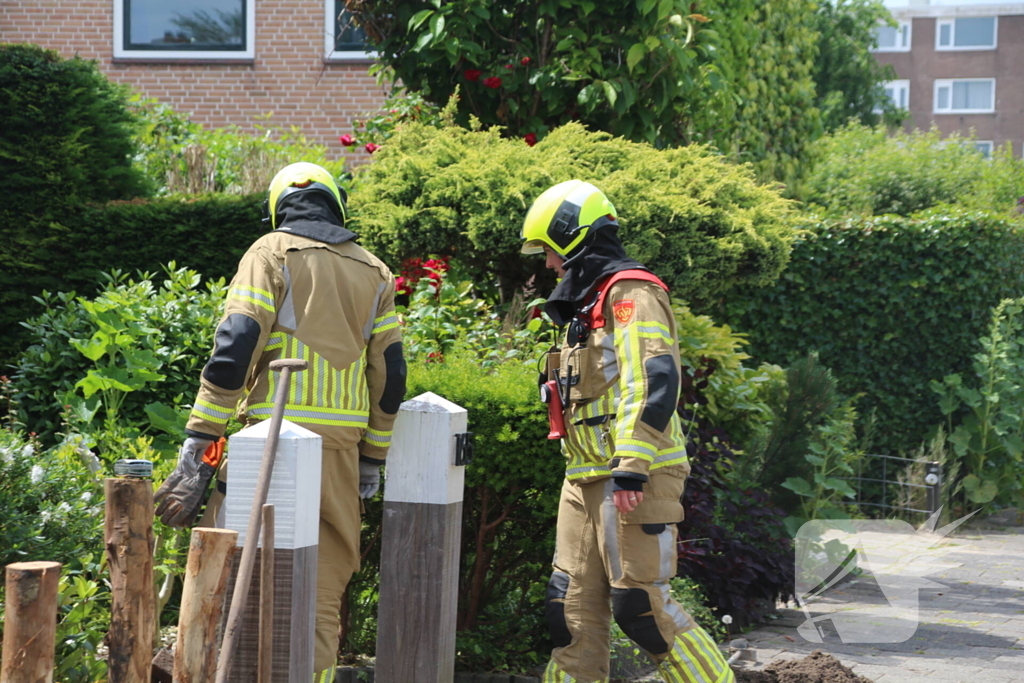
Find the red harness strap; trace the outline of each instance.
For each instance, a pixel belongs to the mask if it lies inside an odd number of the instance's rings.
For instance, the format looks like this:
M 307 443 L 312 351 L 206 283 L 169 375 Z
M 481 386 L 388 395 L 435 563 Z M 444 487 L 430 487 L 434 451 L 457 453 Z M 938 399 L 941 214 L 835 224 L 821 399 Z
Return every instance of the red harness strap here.
M 603 306 L 607 294 L 616 282 L 628 279 L 645 281 L 655 283 L 668 293 L 669 287 L 655 275 L 648 271 L 637 269 L 618 271 L 610 276 L 600 285 L 597 295 L 597 299 L 590 311 L 590 329 L 596 329 L 603 328 L 606 323 L 603 313 Z

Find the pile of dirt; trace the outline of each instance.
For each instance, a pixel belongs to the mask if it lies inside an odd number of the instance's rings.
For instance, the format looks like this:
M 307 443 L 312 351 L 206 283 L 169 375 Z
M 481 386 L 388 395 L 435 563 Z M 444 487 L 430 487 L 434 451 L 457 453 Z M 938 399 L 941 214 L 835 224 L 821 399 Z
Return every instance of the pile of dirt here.
M 832 656 L 819 651 L 815 651 L 801 659 L 776 661 L 769 664 L 761 671 L 735 671 L 737 683 L 871 683 L 869 679 L 858 675 Z

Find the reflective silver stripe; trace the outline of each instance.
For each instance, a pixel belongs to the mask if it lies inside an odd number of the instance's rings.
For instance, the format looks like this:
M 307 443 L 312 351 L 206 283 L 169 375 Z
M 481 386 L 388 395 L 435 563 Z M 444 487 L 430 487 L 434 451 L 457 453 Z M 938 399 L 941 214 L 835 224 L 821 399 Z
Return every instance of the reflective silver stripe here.
M 669 580 L 659 581 L 655 583 L 661 590 L 664 606 L 664 611 L 673 621 L 678 632 L 690 626 L 690 621 L 675 601 L 671 598 Z
M 605 381 L 612 382 L 619 373 L 618 363 L 614 347 L 614 335 L 610 334 L 604 337 L 601 341 L 600 346 L 602 354 L 602 359 L 604 366 L 603 370 Z
M 370 310 L 369 317 L 363 329 L 363 333 L 364 341 L 368 341 L 371 337 L 375 319 L 377 314 L 380 299 L 387 284 L 383 282 L 378 285 L 378 289 Z
M 658 536 L 661 564 L 660 578 L 666 581 L 675 575 L 677 567 L 676 566 L 677 553 L 671 528 L 667 525 Z
M 191 414 L 199 418 L 217 424 L 226 424 L 230 419 L 231 415 L 224 416 L 205 407 L 197 404 L 193 406 Z
M 624 453 L 636 453 L 648 460 L 652 460 L 655 452 L 653 448 L 642 446 L 638 444 L 615 442 L 616 454 L 622 455 Z
M 598 475 L 603 474 L 610 474 L 610 470 L 606 465 L 594 464 L 568 468 L 567 467 L 566 472 L 567 477 L 572 477 L 572 475 L 587 474 L 593 473 Z
M 283 267 L 283 274 L 285 285 L 285 296 L 278 314 L 278 323 L 282 326 L 291 330 L 297 329 L 297 324 L 291 286 L 290 273 L 288 268 L 285 264 Z
M 684 638 L 686 634 L 682 634 L 677 636 L 675 645 L 672 650 L 669 657 L 670 661 L 674 659 L 673 664 L 678 664 L 677 670 L 684 665 L 689 671 L 693 681 L 701 681 L 702 677 L 696 666 L 696 663 L 692 661 L 689 655 L 687 644 Z
M 236 285 L 230 288 L 228 295 L 229 299 L 233 298 L 243 300 L 250 300 L 272 312 L 276 312 L 276 303 L 271 295 L 263 290 L 256 288 L 240 285 Z
M 618 530 L 617 526 L 619 519 L 618 511 L 614 505 L 613 488 L 613 482 L 610 478 L 604 485 L 604 498 L 601 505 L 601 511 L 605 544 L 605 553 L 608 559 L 612 574 L 610 581 L 615 582 L 621 580 L 623 571 L 618 538 Z
M 357 423 L 364 425 L 368 423 L 369 415 L 368 411 L 349 411 L 334 409 L 319 408 L 290 404 L 285 407 L 285 415 L 290 418 L 312 420 L 322 420 L 326 423 L 336 422 Z M 258 404 L 248 408 L 249 415 L 260 417 L 269 417 L 273 410 L 273 404 Z

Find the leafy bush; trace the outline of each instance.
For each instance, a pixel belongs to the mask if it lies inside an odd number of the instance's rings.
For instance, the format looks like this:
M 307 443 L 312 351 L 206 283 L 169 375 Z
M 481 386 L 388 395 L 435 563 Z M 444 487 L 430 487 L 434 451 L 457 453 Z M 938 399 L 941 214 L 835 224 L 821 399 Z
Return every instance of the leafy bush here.
M 0 267 L 0 289 L 23 295 L 30 306 L 0 309 L 0 366 L 8 364 L 34 334 L 18 324 L 30 317 L 43 314 L 45 305 L 60 307 L 64 303 L 52 296 L 38 298 L 44 289 L 53 292 L 74 292 L 90 298 L 104 285 L 103 273 L 117 270 L 130 273 L 138 271 L 156 272 L 172 261 L 196 271 L 210 280 L 232 276 L 240 256 L 265 230 L 260 223 L 262 195 L 241 196 L 210 195 L 187 199 L 165 198 L 82 206 L 63 220 L 70 230 L 59 242 L 49 245 L 45 251 L 22 255 L 24 265 L 45 274 L 45 281 L 38 279 L 24 281 Z M 43 317 L 58 318 L 63 314 L 58 310 L 49 310 Z
M 255 124 L 256 134 L 247 133 L 237 126 L 207 130 L 158 101 L 135 96 L 132 101 L 142 125 L 137 141 L 139 147 L 138 164 L 161 194 L 171 193 L 196 194 L 214 192 L 237 194 L 264 193 L 278 170 L 291 163 L 306 161 L 323 166 L 336 177 L 342 174 L 345 159 L 329 159 L 326 147 L 309 141 L 295 125 L 285 129 L 279 126 Z M 271 112 L 262 118 L 269 121 Z
M 790 365 L 811 351 L 818 351 L 822 364 L 831 368 L 845 396 L 861 395 L 857 405 L 862 414 L 876 413 L 878 445 L 893 453 L 910 450 L 943 420 L 928 387 L 929 381 L 969 370 L 969 360 L 988 323 L 991 308 L 1003 298 L 1024 295 L 1024 233 L 1017 223 L 989 214 L 952 209 L 946 214 L 923 215 L 915 218 L 885 217 L 813 222 L 807 226 L 807 236 L 795 245 L 788 270 L 773 287 L 740 289 L 726 301 L 724 318 L 749 334 L 752 357 Z
M 980 351 L 973 355 L 970 372 L 947 375 L 942 382 L 932 381 L 932 389 L 939 394 L 941 411 L 948 421 L 949 441 L 959 462 L 957 469 L 965 474 L 961 480 L 947 474 L 947 480 L 954 492 L 962 489 L 969 502 L 980 504 L 994 502 L 1005 505 L 1021 505 L 1024 501 L 1024 368 L 1024 346 L 1021 341 L 1024 330 L 1024 299 L 1006 299 L 994 308 L 987 332 L 979 341 Z
M 944 140 L 937 128 L 927 132 L 916 130 L 910 133 L 851 124 L 831 135 L 822 138 L 813 145 L 812 154 L 816 161 L 804 184 L 800 199 L 813 206 L 819 207 L 833 217 L 851 213 L 877 215 L 893 213 L 905 216 L 942 204 L 959 204 L 971 209 L 1009 213 L 1014 210 L 1017 198 L 1024 193 L 1024 162 L 1016 157 L 1008 146 L 994 151 L 992 158 L 988 160 L 975 148 L 973 138 L 962 138 L 955 134 Z
M 200 370 L 208 356 L 226 290 L 222 278 L 201 288 L 199 273 L 169 264 L 163 282 L 151 275 L 142 275 L 137 281 L 117 272 L 105 276 L 106 285 L 95 298 L 76 297 L 73 293 L 44 294 L 40 301 L 47 311 L 26 323 L 33 344 L 18 357 L 12 382 L 19 419 L 31 430 L 52 441 L 60 427 L 63 405 L 75 406 L 88 423 L 100 408 L 108 421 L 138 428 L 153 421 L 172 431 L 179 418 L 174 409 L 192 400 L 198 388 Z
M 481 283 L 498 276 L 505 295 L 517 290 L 533 275 L 539 275 L 538 288 L 550 282 L 540 259 L 520 257 L 520 225 L 531 202 L 551 185 L 575 177 L 596 182 L 619 209 L 622 239 L 631 255 L 646 263 L 680 295 L 695 305 L 715 299 L 739 283 L 766 284 L 774 280 L 785 265 L 795 231 L 789 223 L 789 204 L 773 190 L 757 185 L 749 168 L 731 165 L 700 146 L 662 150 L 588 131 L 573 123 L 553 131 L 533 148 L 517 140 L 502 139 L 496 130 L 482 132 L 450 127 L 441 130 L 415 123 L 399 129 L 377 153 L 353 192 L 354 226 L 370 249 L 394 266 L 406 258 L 427 254 L 449 255 Z
M 729 615 L 739 627 L 755 622 L 772 611 L 777 600 L 786 598 L 791 594 L 793 583 L 792 542 L 782 522 L 785 513 L 772 505 L 768 492 L 740 486 L 727 475 L 741 456 L 727 432 L 713 423 L 701 406 L 707 405 L 708 378 L 716 371 L 714 363 L 683 368 L 684 387 L 688 388 L 680 398 L 679 413 L 688 427 L 687 451 L 691 467 L 684 497 L 685 520 L 680 524 L 678 574 L 694 581 L 706 592 L 710 605 L 720 616 Z
M 36 310 L 31 298 L 44 289 L 58 289 L 63 282 L 61 268 L 76 261 L 59 249 L 74 231 L 74 221 L 83 203 L 132 198 L 149 191 L 143 174 L 132 167 L 134 120 L 127 107 L 127 89 L 107 81 L 93 62 L 76 58 L 65 60 L 56 53 L 33 45 L 0 45 L 0 131 L 0 175 L 4 180 L 5 199 L 0 208 L 0 221 L 5 227 L 5 237 L 0 247 L 0 361 L 10 357 L 10 348 L 18 338 L 17 324 Z

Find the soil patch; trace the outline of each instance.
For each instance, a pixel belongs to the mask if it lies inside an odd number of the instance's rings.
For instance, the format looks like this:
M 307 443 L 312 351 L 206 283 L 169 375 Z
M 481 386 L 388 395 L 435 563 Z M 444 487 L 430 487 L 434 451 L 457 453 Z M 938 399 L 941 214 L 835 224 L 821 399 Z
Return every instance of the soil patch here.
M 769 664 L 762 671 L 735 671 L 737 683 L 871 683 L 870 679 L 858 675 L 832 656 L 816 650 L 809 655 L 801 659 L 777 661 Z

